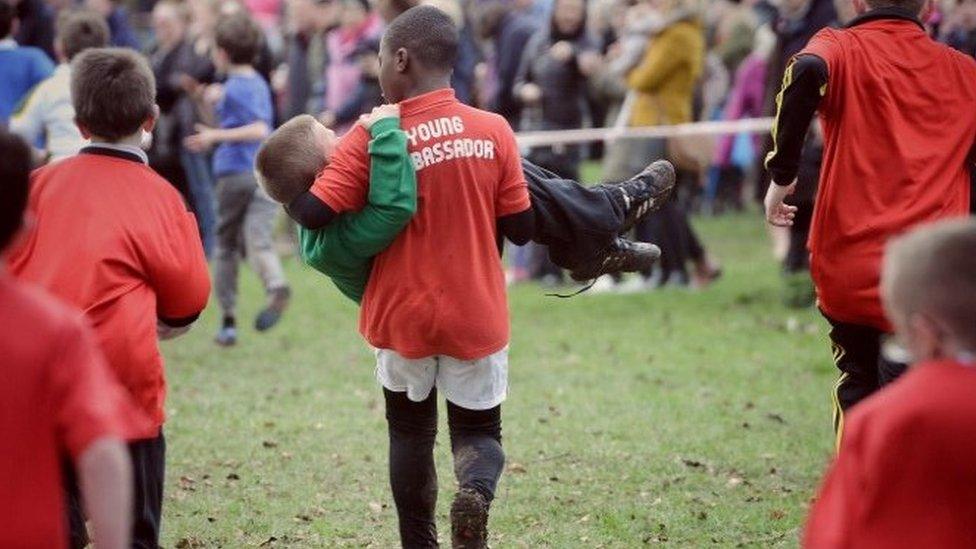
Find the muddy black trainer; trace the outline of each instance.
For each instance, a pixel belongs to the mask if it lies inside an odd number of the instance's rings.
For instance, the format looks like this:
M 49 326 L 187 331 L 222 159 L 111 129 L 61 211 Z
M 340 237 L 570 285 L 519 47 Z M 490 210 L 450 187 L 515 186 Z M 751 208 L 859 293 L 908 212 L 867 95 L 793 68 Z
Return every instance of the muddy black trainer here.
M 620 183 L 608 185 L 620 192 L 620 200 L 624 206 L 625 216 L 620 233 L 625 233 L 635 226 L 637 222 L 649 213 L 660 209 L 670 197 L 675 185 L 675 171 L 673 165 L 666 160 L 659 160 L 650 164 L 641 172 L 630 179 Z
M 450 514 L 452 530 L 452 549 L 487 549 L 488 532 L 487 527 L 489 506 L 484 497 L 476 491 L 468 489 L 461 489 L 456 494 L 452 504 Z
M 611 246 L 594 259 L 575 268 L 570 273 L 571 278 L 577 281 L 586 281 L 595 279 L 605 274 L 611 274 L 619 272 L 633 272 L 649 270 L 661 255 L 661 251 L 655 244 L 631 241 L 618 236 Z

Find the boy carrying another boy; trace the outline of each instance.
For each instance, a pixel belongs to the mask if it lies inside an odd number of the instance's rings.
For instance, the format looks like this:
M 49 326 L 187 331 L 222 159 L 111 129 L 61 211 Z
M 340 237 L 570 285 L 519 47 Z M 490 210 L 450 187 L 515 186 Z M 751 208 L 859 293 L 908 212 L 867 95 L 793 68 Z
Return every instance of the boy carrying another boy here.
M 22 280 L 36 283 L 66 303 L 83 311 L 95 330 L 110 368 L 151 422 L 129 437 L 128 449 L 133 465 L 134 489 L 133 544 L 138 547 L 158 546 L 165 463 L 165 441 L 162 430 L 166 387 L 163 362 L 156 340 L 183 334 L 206 306 L 211 284 L 195 220 L 176 190 L 147 166 L 147 157 L 139 147 L 144 134 L 151 131 L 158 116 L 153 74 L 140 54 L 126 49 L 90 49 L 75 57 L 72 68 L 71 92 L 78 129 L 92 143 L 75 156 L 39 169 L 32 174 L 28 208 L 35 221 L 32 229 L 10 258 L 11 273 Z M 84 547 L 88 538 L 74 485 L 69 481 L 72 547 Z
M 976 542 L 976 367 L 976 220 L 939 222 L 900 238 L 888 246 L 883 266 L 881 290 L 885 308 L 900 342 L 907 347 L 915 364 L 903 377 L 853 408 L 842 436 L 839 453 L 825 480 L 806 527 L 804 546 L 812 548 L 857 547 L 908 547 L 972 548 Z
M 240 13 L 222 18 L 215 27 L 215 48 L 213 58 L 217 70 L 228 75 L 225 84 L 211 86 L 206 93 L 208 101 L 215 104 L 218 128 L 199 127 L 199 132 L 186 138 L 186 147 L 195 152 L 203 152 L 217 144 L 213 158 L 213 167 L 217 182 L 218 215 L 216 268 L 214 285 L 223 314 L 222 323 L 214 342 L 222 346 L 235 345 L 237 340 L 236 311 L 238 288 L 238 268 L 242 253 L 262 280 L 269 302 L 255 319 L 254 326 L 257 331 L 266 331 L 278 322 L 289 301 L 290 291 L 273 240 L 274 221 L 278 212 L 277 206 L 257 184 L 253 173 L 255 156 L 260 145 L 273 126 L 273 110 L 270 88 L 252 65 L 263 40 L 260 29 L 246 14 Z
M 380 47 L 380 80 L 386 99 L 399 104 L 409 160 L 417 179 L 417 212 L 392 244 L 374 258 L 364 294 L 360 330 L 377 351 L 377 376 L 384 388 L 390 439 L 390 477 L 399 518 L 401 541 L 405 547 L 432 547 L 438 544 L 434 516 L 437 488 L 432 452 L 436 434 L 438 389 L 445 394 L 459 489 L 451 509 L 453 542 L 458 547 L 484 547 L 487 539 L 487 512 L 503 467 L 500 405 L 507 393 L 508 310 L 497 242 L 501 235 L 522 244 L 536 233 L 536 220 L 512 131 L 502 118 L 458 103 L 448 85 L 457 50 L 457 31 L 449 17 L 435 8 L 421 7 L 409 10 L 391 23 Z M 364 126 L 357 126 L 330 151 L 330 134 L 314 127 L 304 133 L 318 132 L 328 164 L 308 190 L 287 203 L 288 212 L 307 228 L 315 229 L 347 219 L 337 213 L 360 211 L 373 201 L 374 178 L 369 162 L 378 135 L 373 124 L 373 144 Z M 673 172 L 662 164 L 624 188 L 643 191 L 640 200 L 622 201 L 613 210 L 618 227 L 656 206 L 673 186 Z M 605 249 L 595 264 L 602 268 L 620 266 Z M 261 174 L 270 189 L 277 177 Z M 609 190 L 598 192 L 605 203 L 611 202 Z M 285 202 L 303 185 L 277 198 Z M 580 211 L 593 204 L 580 203 L 575 205 Z M 266 164 L 258 160 L 259 172 Z

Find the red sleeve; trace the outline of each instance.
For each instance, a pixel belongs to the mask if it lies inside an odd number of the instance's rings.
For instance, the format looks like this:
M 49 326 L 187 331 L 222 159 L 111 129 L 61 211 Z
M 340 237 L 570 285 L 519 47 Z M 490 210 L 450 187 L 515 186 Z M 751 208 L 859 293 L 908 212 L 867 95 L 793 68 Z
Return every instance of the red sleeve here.
M 499 155 L 498 159 L 501 169 L 495 201 L 496 217 L 501 217 L 525 211 L 532 207 L 526 181 L 522 168 L 521 159 L 515 137 L 505 121 L 499 122 L 505 126 L 499 133 L 500 137 L 498 143 Z
M 67 323 L 57 342 L 52 342 L 57 349 L 49 366 L 48 380 L 52 398 L 50 412 L 55 419 L 59 439 L 72 458 L 76 459 L 93 441 L 106 437 L 126 439 L 135 433 L 145 432 L 152 424 L 131 401 L 128 393 L 121 386 L 110 371 L 89 330 L 78 322 Z
M 155 227 L 154 234 L 145 235 L 139 243 L 143 266 L 157 298 L 157 317 L 169 319 L 183 319 L 198 315 L 206 307 L 210 292 L 210 277 L 197 226 L 194 216 L 174 196 L 174 203 Z
M 309 191 L 337 213 L 360 210 L 366 205 L 369 177 L 368 132 L 357 123 L 348 133 L 341 138 L 332 154 L 326 167 L 317 177 Z
M 811 54 L 823 60 L 827 66 L 827 77 L 826 94 L 823 95 L 824 99 L 820 105 L 820 111 L 824 112 L 830 105 L 835 103 L 832 99 L 835 95 L 835 90 L 839 87 L 842 80 L 842 56 L 843 50 L 839 34 L 845 31 L 829 28 L 824 28 L 814 35 L 798 55 Z
M 849 546 L 851 542 L 852 529 L 858 518 L 857 505 L 859 496 L 863 495 L 862 485 L 864 481 L 861 471 L 871 465 L 862 463 L 864 457 L 860 451 L 861 431 L 861 423 L 856 416 L 852 416 L 844 431 L 841 445 L 836 458 L 828 470 L 816 500 L 811 509 L 804 532 L 803 547 L 807 549 L 845 547 Z

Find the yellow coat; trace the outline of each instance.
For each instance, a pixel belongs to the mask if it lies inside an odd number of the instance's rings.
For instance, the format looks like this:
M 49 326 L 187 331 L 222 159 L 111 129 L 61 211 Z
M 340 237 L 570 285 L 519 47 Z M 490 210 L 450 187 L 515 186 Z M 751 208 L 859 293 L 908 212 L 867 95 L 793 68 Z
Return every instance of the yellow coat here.
M 685 21 L 675 23 L 653 38 L 639 64 L 627 75 L 628 88 L 638 92 L 629 123 L 633 126 L 646 126 L 692 122 L 692 105 L 695 86 L 702 71 L 704 51 L 704 35 L 699 21 Z

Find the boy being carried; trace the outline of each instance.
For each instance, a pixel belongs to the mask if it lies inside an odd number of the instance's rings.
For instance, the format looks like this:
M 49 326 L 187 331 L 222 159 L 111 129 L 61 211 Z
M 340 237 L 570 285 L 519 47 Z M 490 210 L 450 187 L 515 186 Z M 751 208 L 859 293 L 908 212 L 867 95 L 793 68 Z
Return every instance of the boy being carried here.
M 944 221 L 901 237 L 888 246 L 882 270 L 881 292 L 886 312 L 901 343 L 905 345 L 916 363 L 902 379 L 859 403 L 847 418 L 836 462 L 832 465 L 810 514 L 804 539 L 805 547 L 921 547 L 960 548 L 976 546 L 974 485 L 976 478 L 976 312 L 976 220 Z
M 357 303 L 362 301 L 374 256 L 381 252 L 398 236 L 416 211 L 417 193 L 415 173 L 406 148 L 407 138 L 399 126 L 399 106 L 385 105 L 373 109 L 372 114 L 360 116 L 360 124 L 371 134 L 368 150 L 370 158 L 368 202 L 362 210 L 344 215 L 319 231 L 300 228 L 301 255 L 307 263 L 329 277 L 343 294 Z M 300 115 L 283 124 L 264 142 L 256 157 L 256 172 L 259 183 L 274 200 L 286 205 L 311 186 L 316 176 L 325 166 L 335 147 L 336 135 L 310 115 Z
M 416 178 L 413 163 L 407 150 L 407 135 L 399 129 L 399 106 L 383 105 L 359 120 L 373 139 L 369 144 L 370 163 L 368 204 L 361 211 L 344 215 L 322 229 L 312 230 L 300 227 L 300 245 L 302 258 L 308 264 L 328 276 L 345 296 L 360 304 L 367 283 L 373 257 L 387 247 L 408 223 L 416 209 Z M 259 149 L 256 159 L 256 174 L 260 184 L 271 198 L 287 207 L 311 187 L 317 174 L 325 168 L 336 145 L 335 134 L 310 115 L 300 115 L 290 120 L 274 131 Z M 599 262 L 592 262 L 593 266 L 607 272 L 638 269 L 656 257 L 657 249 L 651 245 L 627 241 L 616 235 L 622 229 L 610 227 L 577 236 L 567 232 L 574 243 L 563 247 L 574 250 L 584 248 L 600 252 Z M 616 192 L 623 196 L 625 185 L 603 185 L 587 188 L 576 183 L 562 180 L 527 161 L 522 160 L 532 196 L 547 194 L 562 208 L 593 209 L 611 204 L 605 197 Z M 670 167 L 666 162 L 655 162 L 654 167 L 626 184 L 630 186 L 652 185 L 659 194 L 643 211 L 642 215 L 649 213 L 666 198 L 673 182 Z M 632 254 L 623 262 L 606 261 L 616 240 L 622 241 Z M 552 225 L 559 225 L 558 216 L 544 216 L 537 208 L 536 223 L 549 218 Z M 588 195 L 597 199 L 573 204 L 566 197 Z M 553 254 L 559 263 L 563 257 Z

